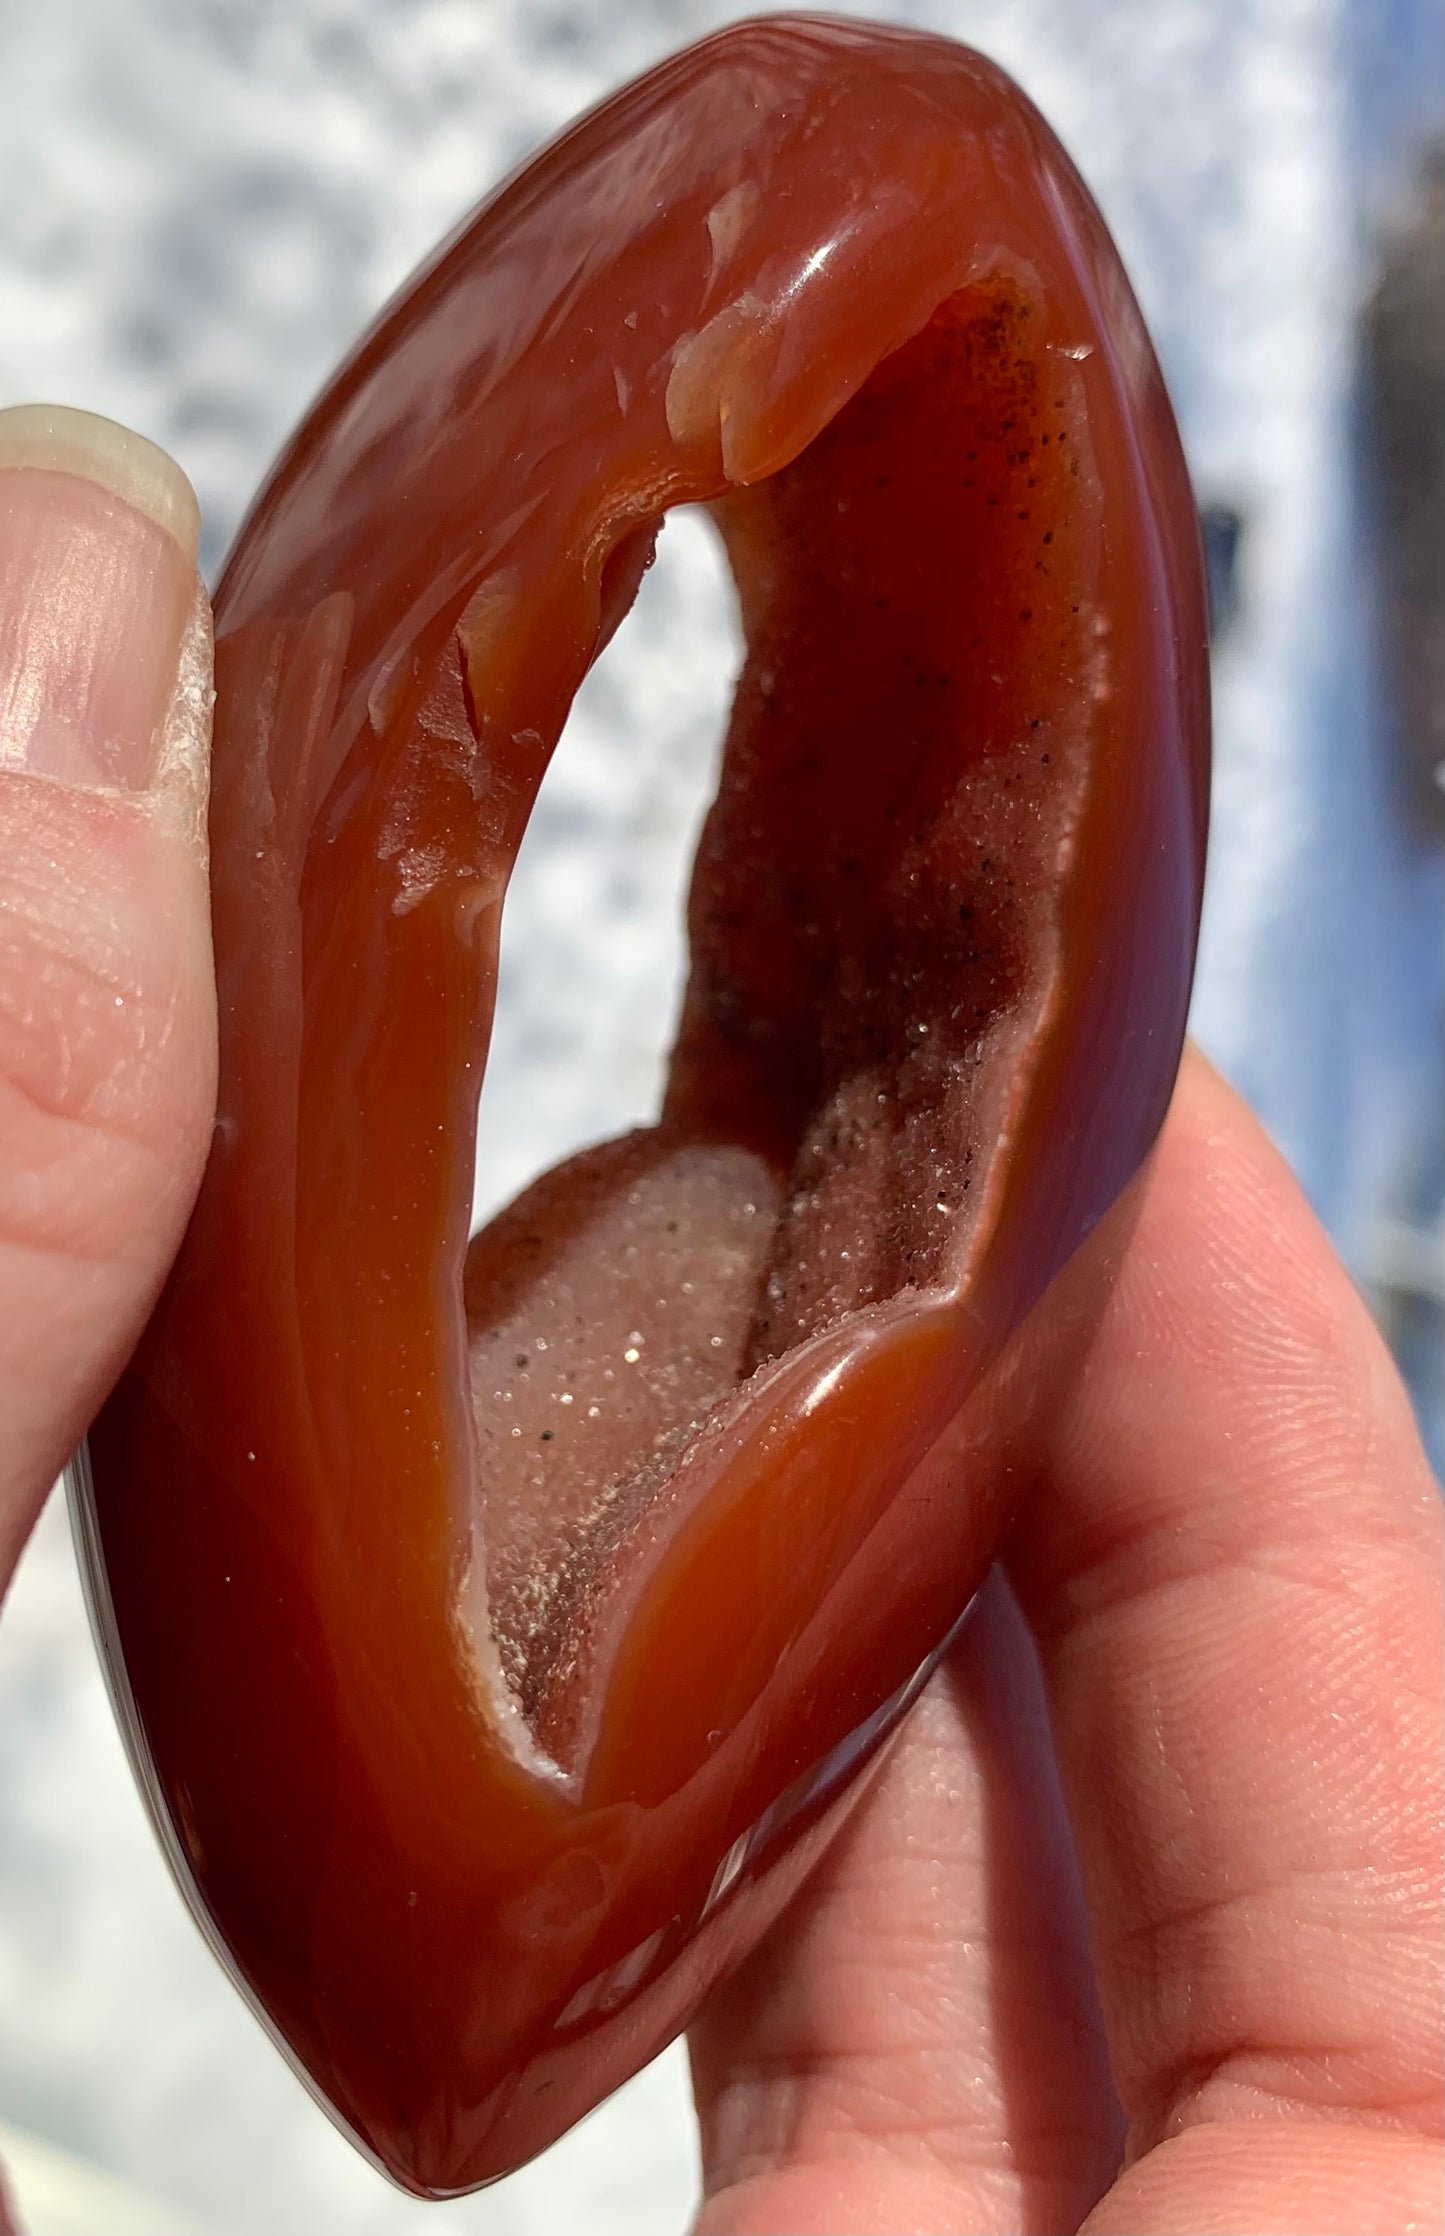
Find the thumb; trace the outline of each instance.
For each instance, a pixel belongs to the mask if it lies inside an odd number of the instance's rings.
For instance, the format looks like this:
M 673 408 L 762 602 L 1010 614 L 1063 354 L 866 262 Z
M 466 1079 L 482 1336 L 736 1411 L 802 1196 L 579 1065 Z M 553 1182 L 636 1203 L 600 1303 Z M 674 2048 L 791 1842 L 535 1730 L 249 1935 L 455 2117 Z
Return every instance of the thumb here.
M 215 1023 L 206 878 L 205 813 L 212 691 L 209 608 L 196 571 L 198 509 L 186 478 L 162 451 L 108 421 L 70 410 L 28 406 L 0 412 L 0 1592 L 47 1490 L 134 1345 L 181 1235 L 204 1161 L 214 1103 Z

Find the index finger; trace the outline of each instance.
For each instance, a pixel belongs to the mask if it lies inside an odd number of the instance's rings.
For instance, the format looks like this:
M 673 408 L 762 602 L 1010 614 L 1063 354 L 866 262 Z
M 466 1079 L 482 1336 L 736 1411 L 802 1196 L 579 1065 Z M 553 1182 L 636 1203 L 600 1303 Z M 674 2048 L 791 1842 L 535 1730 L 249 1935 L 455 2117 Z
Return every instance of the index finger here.
M 1041 1481 L 1017 1538 L 1014 1579 L 1040 1644 L 1090 1904 L 1111 2053 L 1136 2152 L 1201 2122 L 1309 2117 L 1422 2128 L 1438 2122 L 1440 2065 L 1440 1504 L 1400 1386 L 1366 1313 L 1281 1162 L 1235 1096 L 1195 1057 L 1187 1067 L 1101 1340 L 1075 1397 L 1049 1431 Z

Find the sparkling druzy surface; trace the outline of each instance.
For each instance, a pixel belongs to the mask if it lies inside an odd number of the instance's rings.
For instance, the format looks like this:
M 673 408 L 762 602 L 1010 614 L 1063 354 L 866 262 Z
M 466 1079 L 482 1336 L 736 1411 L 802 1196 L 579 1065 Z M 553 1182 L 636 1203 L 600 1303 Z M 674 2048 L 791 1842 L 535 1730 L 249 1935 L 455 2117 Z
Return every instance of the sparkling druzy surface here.
M 976 1587 L 1028 1473 L 1029 1425 L 1076 1364 L 1178 1061 L 1197 921 L 1207 743 L 1204 625 L 1194 515 L 1170 411 L 1128 286 L 1095 208 L 1044 123 L 997 69 L 948 41 L 863 26 L 783 19 L 739 27 L 681 55 L 585 119 L 495 195 L 394 303 L 302 424 L 245 525 L 220 587 L 213 847 L 223 1078 L 214 1150 L 186 1244 L 139 1352 L 91 1436 L 89 1562 L 122 1710 L 177 1870 L 220 1951 L 338 2117 L 400 2182 L 439 2195 L 486 2181 L 542 2146 L 657 2048 L 785 1901 Z M 472 1146 L 508 870 L 574 692 L 636 591 L 662 513 L 680 501 L 711 505 L 737 581 L 748 649 L 690 897 L 691 976 L 660 1121 L 549 1172 L 469 1242 Z

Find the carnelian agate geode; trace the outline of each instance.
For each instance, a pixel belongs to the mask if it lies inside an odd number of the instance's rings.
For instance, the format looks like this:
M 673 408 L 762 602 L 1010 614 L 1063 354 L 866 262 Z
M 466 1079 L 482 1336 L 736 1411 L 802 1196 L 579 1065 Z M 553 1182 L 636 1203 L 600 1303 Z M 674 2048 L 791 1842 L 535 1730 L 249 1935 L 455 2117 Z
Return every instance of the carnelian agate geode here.
M 340 2121 L 401 2183 L 431 2195 L 466 2190 L 534 2153 L 656 2049 L 777 1912 L 974 1591 L 1028 1471 L 1029 1424 L 1073 1368 L 1119 1215 L 1089 1238 L 1143 1161 L 1166 1106 L 1184 1027 L 1201 869 L 1206 740 L 1205 632 L 1193 510 L 1171 415 L 1134 301 L 1096 209 L 1044 123 L 995 67 L 935 37 L 785 18 L 735 28 L 676 58 L 586 118 L 497 193 L 394 303 L 299 428 L 248 520 L 220 584 L 213 843 L 223 1076 L 214 1150 L 186 1245 L 136 1358 L 92 1435 L 92 1565 L 130 1733 L 182 1880 L 227 1962 Z M 660 1121 L 549 1172 L 469 1243 L 472 1152 L 508 870 L 576 688 L 633 597 L 664 511 L 711 505 L 736 576 L 748 648 L 690 902 L 692 971 Z

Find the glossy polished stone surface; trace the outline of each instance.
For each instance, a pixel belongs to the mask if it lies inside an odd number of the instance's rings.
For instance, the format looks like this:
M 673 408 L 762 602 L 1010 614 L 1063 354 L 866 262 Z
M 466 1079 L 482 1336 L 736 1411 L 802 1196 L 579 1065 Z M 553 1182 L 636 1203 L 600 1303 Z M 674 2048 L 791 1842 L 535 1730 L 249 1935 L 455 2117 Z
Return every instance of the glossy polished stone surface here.
M 1197 916 L 1206 742 L 1204 627 L 1192 503 L 1147 337 L 1096 211 L 1045 126 L 997 70 L 946 41 L 784 19 L 714 38 L 595 111 L 498 194 L 392 307 L 298 432 L 244 529 L 219 591 L 214 853 L 223 1086 L 216 1146 L 186 1247 L 139 1354 L 92 1437 L 94 1560 L 134 1734 L 184 1879 L 225 1955 L 341 2119 L 398 2180 L 438 2195 L 474 2186 L 540 2148 L 677 2029 L 712 1976 L 774 1916 L 985 1569 L 1027 1466 L 1028 1417 L 1073 1365 L 1178 1058 Z M 660 1124 L 568 1161 L 468 1242 L 472 1142 L 507 872 L 574 691 L 634 593 L 664 509 L 712 504 L 739 586 L 748 650 L 691 901 L 693 972 Z

